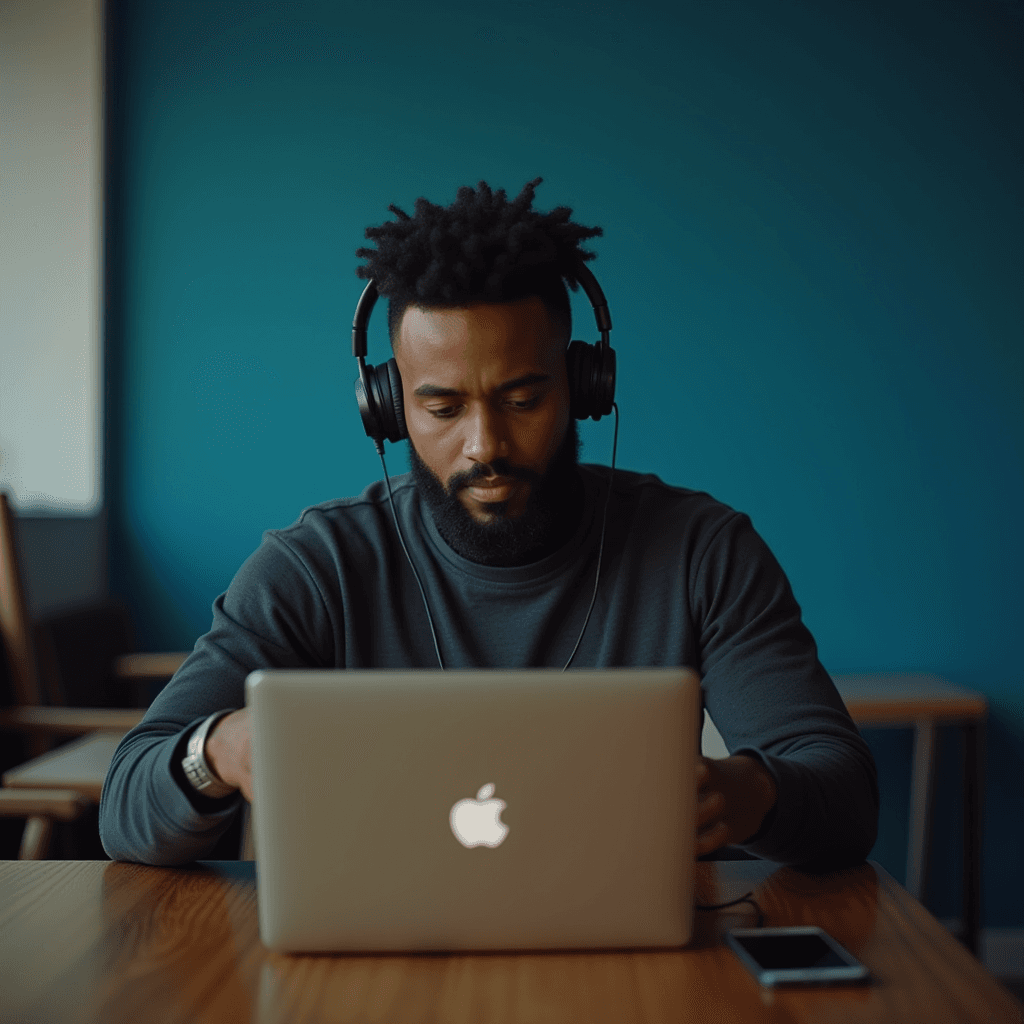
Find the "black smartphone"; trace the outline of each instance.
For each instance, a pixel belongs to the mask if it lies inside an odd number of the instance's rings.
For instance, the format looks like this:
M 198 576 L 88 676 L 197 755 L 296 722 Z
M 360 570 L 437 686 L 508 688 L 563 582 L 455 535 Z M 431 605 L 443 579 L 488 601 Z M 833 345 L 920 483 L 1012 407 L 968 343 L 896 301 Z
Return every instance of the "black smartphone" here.
M 726 942 L 761 986 L 770 987 L 786 984 L 822 984 L 863 982 L 869 979 L 869 971 L 824 930 L 814 926 L 793 926 L 789 927 L 733 929 L 726 933 Z

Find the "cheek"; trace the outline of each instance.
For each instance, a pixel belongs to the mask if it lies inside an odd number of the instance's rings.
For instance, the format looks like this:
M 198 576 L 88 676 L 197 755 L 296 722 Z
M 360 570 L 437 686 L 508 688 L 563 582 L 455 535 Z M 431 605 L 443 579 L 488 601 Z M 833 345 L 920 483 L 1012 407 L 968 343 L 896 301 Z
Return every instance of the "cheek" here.
M 544 469 L 555 454 L 565 437 L 569 424 L 568 407 L 559 405 L 551 408 L 543 415 L 525 425 L 521 433 L 520 452 L 535 468 Z
M 438 421 L 428 415 L 421 414 L 407 416 L 407 428 L 410 442 L 420 459 L 440 481 L 446 481 L 454 471 L 458 455 L 458 443 L 454 436 L 454 431 L 445 431 L 438 427 Z

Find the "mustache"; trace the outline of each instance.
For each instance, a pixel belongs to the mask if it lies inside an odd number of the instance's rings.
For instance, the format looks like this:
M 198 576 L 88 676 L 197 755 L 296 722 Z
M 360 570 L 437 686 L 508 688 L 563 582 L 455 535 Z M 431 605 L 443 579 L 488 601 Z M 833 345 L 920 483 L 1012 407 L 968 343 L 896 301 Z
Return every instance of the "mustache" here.
M 498 458 L 487 464 L 476 464 L 472 469 L 454 474 L 448 479 L 446 489 L 450 495 L 454 495 L 460 490 L 473 485 L 488 478 L 498 476 L 518 479 L 531 483 L 537 483 L 541 478 L 539 473 L 524 467 L 515 466 L 503 458 Z

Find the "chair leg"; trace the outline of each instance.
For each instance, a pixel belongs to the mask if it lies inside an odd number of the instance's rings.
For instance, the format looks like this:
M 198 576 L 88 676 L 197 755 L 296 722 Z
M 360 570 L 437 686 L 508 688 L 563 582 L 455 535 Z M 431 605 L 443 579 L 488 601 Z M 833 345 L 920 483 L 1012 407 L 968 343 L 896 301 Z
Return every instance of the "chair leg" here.
M 18 856 L 18 860 L 43 860 L 48 855 L 52 834 L 53 824 L 51 819 L 42 817 L 30 817 L 26 820 Z

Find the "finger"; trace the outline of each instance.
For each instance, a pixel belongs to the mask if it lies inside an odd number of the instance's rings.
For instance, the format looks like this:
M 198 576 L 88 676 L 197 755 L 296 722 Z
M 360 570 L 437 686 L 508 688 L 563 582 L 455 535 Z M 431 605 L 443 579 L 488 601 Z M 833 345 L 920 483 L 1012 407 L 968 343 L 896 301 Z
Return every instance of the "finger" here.
M 716 819 L 707 825 L 697 829 L 697 836 L 698 840 L 704 840 L 713 835 L 715 831 L 726 824 L 723 819 Z
M 695 845 L 695 852 L 697 856 L 703 856 L 725 845 L 728 837 L 728 829 L 724 821 L 718 821 L 713 827 L 698 834 Z
M 698 798 L 696 810 L 696 822 L 699 828 L 705 826 L 721 816 L 725 808 L 725 799 L 722 793 L 718 791 L 713 791 L 702 795 Z
M 706 857 L 709 853 L 713 853 L 725 846 L 725 836 L 720 834 L 716 833 L 699 837 L 696 842 L 693 848 L 694 855 L 698 857 Z

